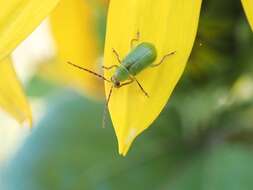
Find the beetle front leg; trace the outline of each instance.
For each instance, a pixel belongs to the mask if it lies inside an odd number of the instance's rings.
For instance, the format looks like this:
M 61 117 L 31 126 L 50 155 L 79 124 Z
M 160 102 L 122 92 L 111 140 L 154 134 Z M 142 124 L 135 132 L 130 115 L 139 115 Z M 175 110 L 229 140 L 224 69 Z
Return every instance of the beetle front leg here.
M 134 79 L 131 78 L 130 81 L 126 82 L 121 84 L 120 87 L 122 87 L 130 84 L 134 82 Z
M 177 52 L 175 51 L 174 51 L 170 53 L 165 55 L 161 60 L 161 61 L 156 64 L 153 64 L 149 67 L 156 67 L 160 65 L 170 56 L 175 54 Z

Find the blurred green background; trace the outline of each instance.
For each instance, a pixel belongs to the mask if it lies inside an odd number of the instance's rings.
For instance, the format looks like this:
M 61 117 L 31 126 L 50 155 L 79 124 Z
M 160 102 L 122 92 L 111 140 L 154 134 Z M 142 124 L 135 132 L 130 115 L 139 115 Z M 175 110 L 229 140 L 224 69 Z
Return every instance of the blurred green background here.
M 197 39 L 190 59 L 185 72 L 172 97 L 160 116 L 149 129 L 138 138 L 125 159 L 117 154 L 117 144 L 113 129 L 109 121 L 105 129 L 101 128 L 103 109 L 103 102 L 97 102 L 87 98 L 70 89 L 45 80 L 35 75 L 27 86 L 27 92 L 31 98 L 43 99 L 47 104 L 47 110 L 38 124 L 15 155 L 1 171 L 1 190 L 43 190 L 47 189 L 60 190 L 77 190 L 90 189 L 101 190 L 122 189 L 195 190 L 253 190 L 253 55 L 253 36 L 244 14 L 240 1 L 222 0 L 207 0 L 203 3 Z M 105 19 L 98 19 L 99 37 L 102 41 L 105 25 Z

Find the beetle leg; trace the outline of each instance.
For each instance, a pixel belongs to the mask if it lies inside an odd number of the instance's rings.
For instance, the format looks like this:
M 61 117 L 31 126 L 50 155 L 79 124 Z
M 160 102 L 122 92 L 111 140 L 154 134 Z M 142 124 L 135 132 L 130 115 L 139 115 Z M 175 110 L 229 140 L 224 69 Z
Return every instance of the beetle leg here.
M 138 85 L 142 91 L 145 95 L 145 96 L 149 97 L 149 95 L 144 89 L 140 83 L 135 76 L 131 75 L 130 74 L 129 72 L 130 80 L 131 81 L 121 84 L 120 87 L 131 84 L 132 82 L 136 81 Z
M 126 82 L 121 84 L 120 87 L 122 87 L 130 84 L 134 82 L 134 79 L 130 78 L 130 81 Z
M 102 66 L 103 69 L 109 70 L 114 68 L 118 68 L 120 66 L 116 65 L 113 65 L 108 67 Z
M 165 55 L 161 60 L 160 62 L 156 64 L 153 64 L 149 67 L 156 67 L 160 65 L 170 56 L 175 54 L 177 52 L 175 51 L 174 51 L 170 53 Z
M 140 83 L 135 76 L 131 76 L 132 79 L 137 82 L 138 85 L 142 91 L 145 95 L 145 96 L 149 97 L 149 95 L 144 89 Z
M 114 49 L 112 49 L 114 54 L 115 54 L 116 57 L 119 63 L 121 64 L 121 60 L 119 55 L 117 51 Z
M 132 50 L 134 46 L 134 43 L 139 41 L 140 39 L 140 32 L 138 31 L 136 35 L 136 38 L 132 39 L 130 43 L 130 46 Z

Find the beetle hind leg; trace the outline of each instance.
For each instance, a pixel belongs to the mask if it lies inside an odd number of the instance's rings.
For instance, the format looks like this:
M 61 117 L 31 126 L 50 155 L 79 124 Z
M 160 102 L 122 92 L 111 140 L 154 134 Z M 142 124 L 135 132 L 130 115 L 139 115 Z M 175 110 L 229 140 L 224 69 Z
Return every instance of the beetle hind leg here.
M 172 55 L 173 55 L 177 52 L 176 51 L 172 51 L 174 52 L 169 53 L 162 57 L 164 58 L 160 59 L 162 60 L 160 61 L 156 64 L 153 64 L 149 67 L 156 67 L 161 65 L 166 59 Z

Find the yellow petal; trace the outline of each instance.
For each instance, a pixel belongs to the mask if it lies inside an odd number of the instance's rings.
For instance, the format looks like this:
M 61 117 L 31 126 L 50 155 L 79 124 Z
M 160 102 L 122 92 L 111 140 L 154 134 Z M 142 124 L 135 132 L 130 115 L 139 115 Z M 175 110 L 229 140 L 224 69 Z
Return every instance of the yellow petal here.
M 49 14 L 51 10 L 55 7 L 59 0 L 5 0 L 1 0 L 0 3 L 1 10 L 0 13 L 0 60 L 9 55 L 12 50 L 23 40 L 28 36 L 45 17 Z
M 0 83 L 0 107 L 11 115 L 19 122 L 23 124 L 31 126 L 32 122 L 32 120 L 31 111 L 27 101 L 26 97 L 19 81 L 14 70 L 11 59 L 7 58 L 0 62 L 0 74 L 1 78 Z
M 245 11 L 251 26 L 251 27 L 253 31 L 253 0 L 242 0 L 242 3 L 244 7 Z
M 96 77 L 88 73 L 71 66 L 66 63 L 69 61 L 75 64 L 97 72 L 98 68 L 99 56 L 100 55 L 97 38 L 97 33 L 94 22 L 95 22 L 91 12 L 91 8 L 88 2 L 83 0 L 62 0 L 57 7 L 50 17 L 53 34 L 55 39 L 55 43 L 58 51 L 59 57 L 59 62 L 51 65 L 51 69 L 55 74 L 55 79 L 57 78 L 62 82 L 74 85 L 82 89 L 89 94 L 95 94 L 102 91 L 102 81 Z
M 155 45 L 158 52 L 157 62 L 166 54 L 170 52 L 176 51 L 176 54 L 170 57 L 161 65 L 155 68 L 148 68 L 137 76 L 138 79 L 150 96 L 150 98 L 145 97 L 135 82 L 131 85 L 117 89 L 113 89 L 112 97 L 109 106 L 111 116 L 118 140 L 120 154 L 126 155 L 130 146 L 135 138 L 153 122 L 158 116 L 167 102 L 184 69 L 192 48 L 196 34 L 198 23 L 201 4 L 201 0 L 196 0 L 192 1 L 186 0 L 137 0 L 111 0 L 110 4 L 107 30 L 105 56 L 105 62 L 106 66 L 118 64 L 114 54 L 113 55 L 112 48 L 116 49 L 121 57 L 121 59 L 127 55 L 130 50 L 130 41 L 135 37 L 138 30 L 140 33 L 140 42 L 149 42 Z M 104 74 L 108 78 L 112 76 L 113 71 L 108 71 Z M 106 89 L 107 95 L 111 85 L 106 83 Z

